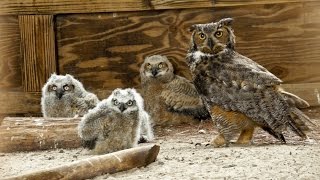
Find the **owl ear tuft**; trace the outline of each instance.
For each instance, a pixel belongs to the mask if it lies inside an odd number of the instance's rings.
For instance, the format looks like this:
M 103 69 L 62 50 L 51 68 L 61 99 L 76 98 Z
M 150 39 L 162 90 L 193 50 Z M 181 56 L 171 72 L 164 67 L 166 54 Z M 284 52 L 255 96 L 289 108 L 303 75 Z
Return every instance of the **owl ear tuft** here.
M 117 88 L 113 90 L 113 94 L 115 95 L 119 95 L 120 93 L 121 88 Z
M 73 76 L 69 74 L 66 74 L 66 77 L 71 78 L 73 78 Z
M 224 18 L 220 20 L 219 23 L 220 26 L 231 26 L 233 21 L 235 20 L 232 18 Z
M 56 79 L 57 78 L 57 74 L 55 72 L 51 74 L 50 79 Z
M 197 25 L 193 25 L 189 28 L 189 32 L 193 32 L 197 27 Z

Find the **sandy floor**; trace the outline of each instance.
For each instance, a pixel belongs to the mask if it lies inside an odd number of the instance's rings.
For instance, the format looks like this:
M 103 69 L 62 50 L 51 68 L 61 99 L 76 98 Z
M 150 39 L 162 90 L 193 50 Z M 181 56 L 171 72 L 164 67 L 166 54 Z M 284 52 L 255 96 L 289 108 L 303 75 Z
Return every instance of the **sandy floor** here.
M 252 146 L 246 147 L 234 147 L 214 148 L 204 145 L 208 142 L 217 134 L 211 122 L 207 122 L 199 126 L 189 126 L 171 127 L 164 129 L 156 129 L 157 138 L 154 143 L 160 144 L 161 149 L 157 161 L 144 168 L 136 169 L 109 175 L 109 174 L 94 178 L 97 179 L 320 179 L 320 127 L 313 127 L 314 131 L 310 134 L 308 140 L 302 141 L 290 132 L 284 135 L 288 141 L 286 145 L 282 144 L 267 134 L 259 130 L 256 131 Z M 65 150 L 60 149 L 48 151 L 23 153 L 0 153 L 0 177 L 6 177 L 23 173 L 31 170 L 48 168 L 88 157 L 83 149 Z M 307 112 L 311 117 L 320 117 L 318 110 L 311 110 Z M 314 122 L 320 126 L 320 119 L 314 119 Z M 206 133 L 199 133 L 199 130 L 204 130 Z

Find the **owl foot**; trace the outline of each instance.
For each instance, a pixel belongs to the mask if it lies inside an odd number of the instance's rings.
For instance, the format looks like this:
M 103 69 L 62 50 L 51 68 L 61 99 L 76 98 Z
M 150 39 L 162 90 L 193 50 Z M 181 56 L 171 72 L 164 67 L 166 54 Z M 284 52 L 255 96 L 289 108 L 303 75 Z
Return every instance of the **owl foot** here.
M 238 139 L 236 142 L 237 145 L 246 146 L 251 145 L 252 143 L 251 141 L 253 136 L 254 128 L 255 127 L 250 127 L 250 128 L 242 130 Z
M 230 144 L 230 147 L 247 147 L 252 145 L 254 143 L 251 141 L 247 142 L 237 142 Z
M 142 135 L 138 141 L 138 144 L 143 143 L 147 143 L 151 141 L 147 138 L 147 137 Z
M 218 148 L 216 147 L 220 147 L 227 144 L 225 139 L 223 135 L 221 134 L 218 135 L 218 136 L 213 139 L 210 143 L 213 147 Z

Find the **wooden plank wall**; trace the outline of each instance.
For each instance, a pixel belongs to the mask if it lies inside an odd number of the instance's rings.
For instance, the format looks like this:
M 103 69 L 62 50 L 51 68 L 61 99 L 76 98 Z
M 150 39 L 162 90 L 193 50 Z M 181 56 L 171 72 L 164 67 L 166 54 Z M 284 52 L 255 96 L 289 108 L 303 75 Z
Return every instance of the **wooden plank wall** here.
M 0 116 L 4 114 L 19 115 L 40 115 L 40 92 L 41 86 L 50 73 L 56 70 L 62 74 L 69 73 L 80 79 L 88 90 L 97 93 L 100 98 L 105 98 L 112 89 L 119 87 L 132 87 L 139 88 L 139 67 L 144 57 L 155 54 L 167 55 L 174 65 L 178 74 L 190 78 L 190 74 L 184 60 L 190 37 L 188 29 L 192 24 L 209 22 L 224 17 L 231 17 L 235 19 L 234 28 L 237 39 L 237 51 L 259 62 L 283 80 L 288 90 L 306 99 L 313 105 L 320 105 L 320 53 L 320 1 L 314 0 L 250 1 L 252 0 L 241 1 L 219 0 L 215 1 L 203 0 L 180 1 L 168 0 L 121 0 L 117 1 L 95 0 L 89 3 L 73 0 L 56 1 L 44 0 L 1 0 L 0 6 Z M 23 46 L 27 41 L 25 36 L 30 24 L 37 22 L 42 17 L 49 17 L 41 23 L 46 25 L 40 32 L 31 34 L 33 38 L 40 38 L 39 42 L 46 42 L 47 34 L 43 33 L 46 28 L 49 33 L 49 38 L 47 46 L 32 43 L 27 46 Z M 28 48 L 38 55 L 26 58 L 30 52 Z M 24 18 L 31 16 L 34 20 L 23 22 Z M 49 66 L 37 67 L 37 62 L 43 65 L 53 63 Z M 35 71 L 35 76 L 26 72 Z M 37 57 L 33 63 L 31 57 Z M 27 84 L 31 81 L 36 84 Z

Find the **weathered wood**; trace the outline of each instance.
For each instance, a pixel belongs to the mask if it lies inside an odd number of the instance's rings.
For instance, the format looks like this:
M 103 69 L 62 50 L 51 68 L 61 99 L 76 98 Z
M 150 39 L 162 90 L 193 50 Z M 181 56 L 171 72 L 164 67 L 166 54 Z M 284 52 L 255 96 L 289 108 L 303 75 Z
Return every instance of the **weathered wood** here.
M 0 152 L 9 152 L 30 151 L 51 149 L 62 148 L 75 148 L 80 147 L 81 143 L 77 133 L 77 126 L 80 121 L 80 118 L 72 119 L 74 118 L 52 118 L 48 119 L 40 118 L 12 118 L 7 117 L 3 121 L 0 127 Z
M 20 37 L 18 20 L 18 16 L 0 16 L 0 89 L 3 90 L 12 90 L 10 91 L 22 90 L 21 70 L 20 51 Z
M 240 6 L 252 4 L 267 4 L 282 3 L 303 2 L 307 2 L 318 1 L 316 0 L 261 0 L 257 1 L 253 0 L 238 0 L 234 1 L 230 0 L 119 0 L 115 1 L 105 0 L 77 1 L 79 0 L 0 0 L 0 15 L 17 14 L 45 14 L 86 13 L 109 12 L 132 11 L 154 10 L 169 9 L 203 8 L 215 7 L 234 6 Z
M 53 15 L 19 15 L 19 22 L 21 38 L 21 50 L 23 62 L 23 80 L 24 90 L 27 92 L 36 92 L 41 91 L 42 87 L 52 73 L 56 71 L 55 39 L 54 28 Z
M 295 3 L 268 5 L 256 5 L 207 9 L 176 10 L 137 12 L 113 14 L 109 13 L 97 14 L 63 15 L 57 17 L 57 37 L 59 52 L 59 69 L 61 73 L 69 73 L 74 74 L 91 89 L 104 89 L 111 90 L 118 87 L 132 87 L 139 88 L 139 68 L 145 56 L 156 54 L 167 55 L 173 62 L 177 73 L 190 78 L 189 68 L 185 65 L 185 58 L 191 34 L 187 29 L 193 24 L 210 22 L 226 16 L 235 17 L 234 28 L 237 38 L 237 44 L 236 49 L 242 54 L 251 58 L 264 66 L 287 83 L 291 84 L 320 82 L 320 31 L 320 2 L 313 3 Z
M 92 157 L 84 159 L 68 164 L 48 169 L 37 171 L 31 172 L 20 176 L 10 177 L 4 179 L 11 180 L 17 179 L 34 180 L 39 180 L 46 179 L 50 180 L 57 179 L 79 179 L 77 180 L 92 178 L 103 174 L 110 173 L 110 174 L 135 168 L 144 167 L 151 163 L 155 161 L 160 150 L 160 146 L 156 145 L 150 145 L 128 149 L 108 154 L 97 156 Z
M 5 92 L 1 91 L 0 94 L 0 114 L 40 114 L 41 112 L 40 107 L 41 93 L 37 93 L 17 92 Z

